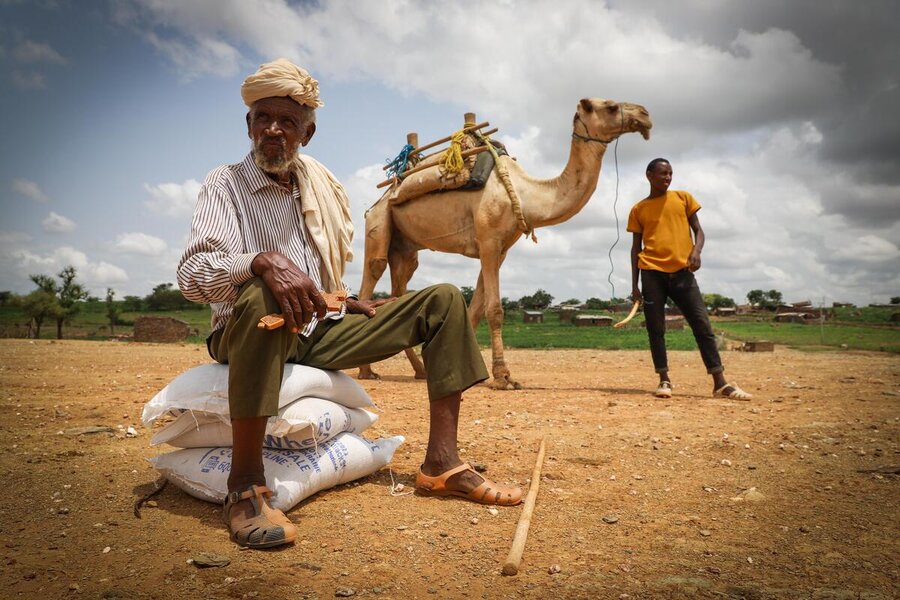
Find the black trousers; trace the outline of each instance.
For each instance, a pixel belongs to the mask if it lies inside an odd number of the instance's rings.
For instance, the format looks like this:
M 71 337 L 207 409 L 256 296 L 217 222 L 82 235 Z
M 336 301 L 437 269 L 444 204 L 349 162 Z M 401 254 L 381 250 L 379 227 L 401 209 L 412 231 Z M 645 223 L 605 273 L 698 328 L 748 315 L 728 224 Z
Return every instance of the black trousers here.
M 665 306 L 667 298 L 671 298 L 681 311 L 692 331 L 700 351 L 701 356 L 708 373 L 713 374 L 723 372 L 724 368 L 716 345 L 716 338 L 709 320 L 707 310 L 695 278 L 691 271 L 685 269 L 672 273 L 649 270 L 641 270 L 643 309 L 653 363 L 657 373 L 668 372 L 665 338 Z

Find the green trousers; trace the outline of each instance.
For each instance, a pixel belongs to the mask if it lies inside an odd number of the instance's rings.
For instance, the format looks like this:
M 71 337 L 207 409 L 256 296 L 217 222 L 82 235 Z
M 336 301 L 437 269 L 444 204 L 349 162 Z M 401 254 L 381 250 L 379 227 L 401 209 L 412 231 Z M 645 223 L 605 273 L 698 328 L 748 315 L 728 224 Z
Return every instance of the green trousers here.
M 242 286 L 232 314 L 224 328 L 215 331 L 208 340 L 209 353 L 218 363 L 229 364 L 229 400 L 231 419 L 277 415 L 279 394 L 285 363 L 291 362 L 329 370 L 347 369 L 383 360 L 401 351 L 421 344 L 429 398 L 434 400 L 462 391 L 489 377 L 467 315 L 465 301 L 458 289 L 450 284 L 441 284 L 411 293 L 377 308 L 375 317 L 350 313 L 340 320 L 320 321 L 310 338 L 304 338 L 283 327 L 272 331 L 258 328 L 257 323 L 262 316 L 281 311 L 274 297 L 260 278 L 253 278 Z

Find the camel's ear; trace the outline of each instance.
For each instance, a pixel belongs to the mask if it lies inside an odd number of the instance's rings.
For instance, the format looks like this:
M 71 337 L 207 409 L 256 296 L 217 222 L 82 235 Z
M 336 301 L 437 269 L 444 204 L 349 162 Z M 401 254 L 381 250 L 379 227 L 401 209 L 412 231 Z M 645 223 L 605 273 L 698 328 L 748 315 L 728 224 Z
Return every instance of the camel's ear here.
M 593 110 L 593 104 L 590 99 L 586 98 L 584 98 L 580 100 L 580 104 L 582 108 L 585 112 L 592 112 Z

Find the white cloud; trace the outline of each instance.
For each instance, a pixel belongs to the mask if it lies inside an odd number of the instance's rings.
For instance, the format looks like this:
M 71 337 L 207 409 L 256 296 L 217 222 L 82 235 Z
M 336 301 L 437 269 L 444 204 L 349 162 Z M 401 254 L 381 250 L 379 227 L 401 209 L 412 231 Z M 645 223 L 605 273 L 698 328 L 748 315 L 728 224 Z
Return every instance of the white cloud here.
M 68 218 L 51 211 L 49 215 L 42 223 L 44 231 L 56 233 L 66 233 L 74 231 L 77 227 L 75 222 Z
M 42 74 L 35 72 L 26 72 L 18 70 L 14 70 L 12 74 L 12 80 L 15 87 L 22 91 L 46 89 L 46 80 Z
M 145 37 L 153 46 L 167 57 L 175 65 L 184 81 L 190 81 L 199 77 L 210 75 L 221 77 L 227 77 L 235 75 L 239 70 L 241 59 L 239 51 L 221 40 L 202 36 L 195 38 L 192 44 L 186 44 L 177 40 L 161 38 L 153 32 L 148 32 Z
M 36 63 L 41 62 L 59 64 L 65 64 L 66 60 L 55 50 L 48 43 L 40 43 L 29 40 L 23 40 L 13 51 L 13 55 L 16 60 L 21 63 Z
M 47 203 L 49 200 L 48 196 L 42 191 L 39 185 L 35 182 L 27 179 L 18 178 L 13 181 L 12 189 L 16 192 L 37 202 L 43 203 Z
M 178 218 L 191 217 L 201 186 L 199 182 L 192 178 L 182 183 L 164 183 L 156 185 L 144 184 L 144 188 L 152 197 L 148 200 L 144 204 L 153 212 L 167 217 Z
M 165 253 L 167 249 L 167 243 L 163 240 L 154 236 L 139 232 L 131 232 L 118 235 L 115 244 L 115 248 L 120 251 L 131 254 L 136 254 L 150 256 L 159 256 Z
M 129 278 L 125 270 L 118 266 L 102 260 L 91 260 L 85 253 L 70 246 L 57 247 L 47 254 L 40 254 L 24 248 L 18 249 L 0 259 L 0 270 L 4 280 L 4 287 L 17 288 L 24 292 L 29 276 L 33 274 L 43 274 L 54 276 L 64 268 L 71 265 L 76 269 L 78 281 L 83 283 L 91 290 L 101 290 L 110 285 L 127 282 Z
M 26 243 L 32 241 L 32 236 L 24 232 L 14 231 L 10 231 L 6 232 L 0 232 L 0 244 L 5 245 L 12 245 Z

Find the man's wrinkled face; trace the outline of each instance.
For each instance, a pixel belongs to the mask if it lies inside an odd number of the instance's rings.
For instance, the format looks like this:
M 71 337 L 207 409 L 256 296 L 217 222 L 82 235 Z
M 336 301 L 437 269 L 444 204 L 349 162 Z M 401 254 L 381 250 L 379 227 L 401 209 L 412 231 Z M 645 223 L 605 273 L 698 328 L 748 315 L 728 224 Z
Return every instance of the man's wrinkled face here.
M 273 97 L 262 99 L 254 103 L 247 115 L 248 134 L 251 139 L 252 153 L 255 162 L 265 172 L 279 174 L 288 171 L 300 145 L 306 145 L 315 131 L 315 123 L 311 120 L 309 111 L 290 98 L 284 97 Z
M 647 171 L 646 176 L 651 185 L 651 189 L 657 192 L 666 192 L 671 183 L 673 172 L 671 165 L 667 162 L 660 162 L 654 165 L 652 169 Z

